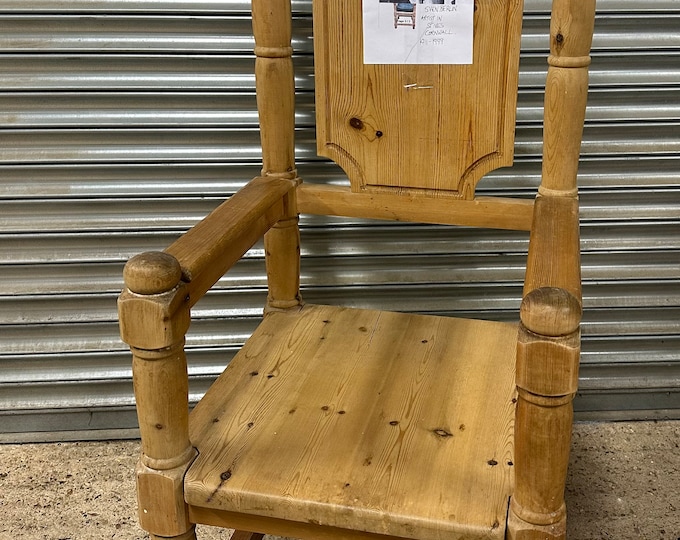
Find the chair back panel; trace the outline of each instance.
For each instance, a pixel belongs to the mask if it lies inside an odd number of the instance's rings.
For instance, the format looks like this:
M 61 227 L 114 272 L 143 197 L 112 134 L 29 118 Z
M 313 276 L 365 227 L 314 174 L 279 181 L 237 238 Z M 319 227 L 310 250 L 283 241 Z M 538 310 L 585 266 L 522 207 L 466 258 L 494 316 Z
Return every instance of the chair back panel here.
M 476 184 L 483 175 L 499 167 L 511 165 L 513 160 L 519 55 L 523 0 L 475 0 L 473 58 L 472 65 L 449 65 L 363 64 L 362 0 L 314 0 L 314 8 L 317 132 L 317 152 L 336 161 L 349 176 L 353 192 L 386 191 L 473 199 Z M 397 32 L 418 31 L 399 26 Z

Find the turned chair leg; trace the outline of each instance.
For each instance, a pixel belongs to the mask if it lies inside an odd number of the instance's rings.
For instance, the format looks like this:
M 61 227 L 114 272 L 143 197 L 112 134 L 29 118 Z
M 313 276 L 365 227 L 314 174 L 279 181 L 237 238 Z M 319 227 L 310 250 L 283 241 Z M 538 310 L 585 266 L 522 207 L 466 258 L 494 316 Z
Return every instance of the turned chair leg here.
M 129 344 L 133 355 L 133 380 L 142 445 L 142 454 L 136 470 L 140 525 L 155 538 L 172 538 L 176 540 L 195 540 L 194 525 L 190 522 L 183 494 L 183 482 L 186 471 L 197 455 L 189 440 L 188 431 L 188 381 L 184 342 L 190 319 L 188 296 L 181 278 L 181 269 L 176 259 L 168 254 L 153 252 L 136 256 L 127 263 L 124 273 L 126 287 L 118 300 L 121 335 L 124 341 Z
M 533 290 L 525 296 L 520 313 L 521 321 L 517 353 L 517 377 L 518 396 L 515 427 L 515 489 L 511 502 L 507 537 L 511 540 L 562 540 L 566 537 L 566 509 L 564 498 L 573 416 L 572 402 L 577 388 L 580 347 L 580 329 L 581 307 L 578 299 L 563 289 L 546 287 Z
M 515 462 L 516 470 L 516 488 L 511 501 L 508 525 L 508 540 L 565 540 L 567 514 L 564 499 L 564 492 L 569 455 L 569 448 L 572 420 L 572 395 L 554 398 L 532 395 L 520 389 L 517 407 L 516 429 L 522 432 L 516 434 Z

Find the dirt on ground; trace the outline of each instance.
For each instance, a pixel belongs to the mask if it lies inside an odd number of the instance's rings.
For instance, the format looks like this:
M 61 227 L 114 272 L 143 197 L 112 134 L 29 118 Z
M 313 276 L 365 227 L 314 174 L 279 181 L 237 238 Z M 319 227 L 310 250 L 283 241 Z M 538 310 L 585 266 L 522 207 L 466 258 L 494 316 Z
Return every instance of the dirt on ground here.
M 107 539 L 128 540 L 149 538 L 137 525 L 134 479 L 133 473 L 139 450 L 139 441 L 94 442 L 9 445 L 0 446 L 0 540 L 98 540 Z M 680 540 L 680 421 L 675 421 L 625 423 L 577 423 L 574 430 L 571 464 L 567 489 L 570 540 L 618 539 Z M 231 532 L 203 526 L 197 528 L 199 540 L 228 539 Z

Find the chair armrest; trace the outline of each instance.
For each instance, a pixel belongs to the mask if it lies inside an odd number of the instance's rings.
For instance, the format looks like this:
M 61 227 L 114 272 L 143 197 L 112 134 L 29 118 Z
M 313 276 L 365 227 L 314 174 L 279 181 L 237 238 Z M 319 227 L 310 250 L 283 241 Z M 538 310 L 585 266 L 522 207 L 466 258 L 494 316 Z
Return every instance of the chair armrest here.
M 167 253 L 175 257 L 181 266 L 182 279 L 187 285 L 189 296 L 189 306 L 194 305 L 219 278 L 278 221 L 287 215 L 288 195 L 295 189 L 296 183 L 291 180 L 274 177 L 256 177 L 166 249 Z
M 578 199 L 570 197 L 548 197 L 538 196 L 535 203 L 533 225 L 530 240 L 523 300 L 520 315 L 523 323 L 528 329 L 537 334 L 556 337 L 572 333 L 578 328 L 581 318 L 581 285 Z
M 577 389 L 580 353 L 580 324 L 582 312 L 581 297 L 578 201 L 575 197 L 539 196 L 536 200 L 533 226 L 531 234 L 523 301 L 520 310 L 521 323 L 518 339 L 516 374 L 516 383 L 523 401 L 534 400 L 540 406 L 552 407 L 562 403 L 560 399 L 571 400 Z M 550 399 L 557 400 L 550 406 Z

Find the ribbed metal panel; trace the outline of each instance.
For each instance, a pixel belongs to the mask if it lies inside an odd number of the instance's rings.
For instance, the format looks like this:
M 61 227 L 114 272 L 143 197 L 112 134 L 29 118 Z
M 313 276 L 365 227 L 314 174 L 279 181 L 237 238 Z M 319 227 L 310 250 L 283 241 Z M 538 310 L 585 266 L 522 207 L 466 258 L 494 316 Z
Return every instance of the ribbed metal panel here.
M 115 304 L 125 260 L 140 251 L 163 248 L 257 173 L 260 155 L 248 0 L 0 0 L 0 403 L 1 441 L 122 435 L 135 427 L 129 355 L 118 336 Z M 581 390 L 575 405 L 581 418 L 680 417 L 680 5 L 674 0 L 599 0 L 590 93 L 580 173 L 585 314 Z M 304 297 L 310 301 L 508 320 L 516 320 L 528 239 L 519 233 L 302 216 Z M 188 341 L 192 399 L 197 399 L 256 326 L 266 294 L 262 246 L 256 246 L 196 307 Z M 541 122 L 550 0 L 525 0 L 515 167 L 494 172 L 479 185 L 484 193 L 531 196 L 540 178 Z M 329 183 L 347 182 L 339 168 L 315 156 L 310 0 L 293 1 L 298 130 L 296 144 L 301 177 Z

